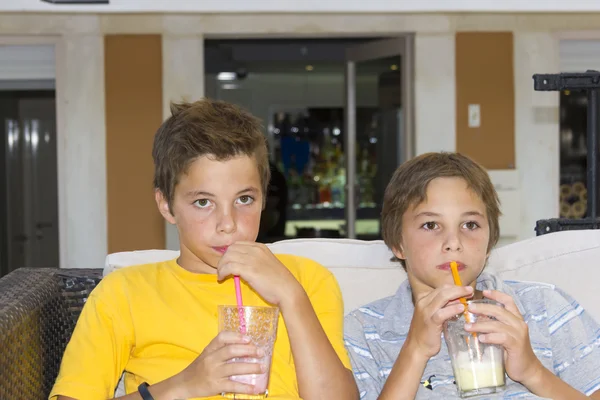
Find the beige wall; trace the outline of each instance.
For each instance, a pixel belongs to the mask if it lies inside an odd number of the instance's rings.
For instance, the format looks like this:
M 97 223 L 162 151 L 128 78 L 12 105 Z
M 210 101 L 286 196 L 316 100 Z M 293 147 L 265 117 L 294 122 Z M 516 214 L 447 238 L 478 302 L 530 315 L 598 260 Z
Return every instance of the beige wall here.
M 17 35 L 27 35 L 29 40 L 53 38 L 61 50 L 57 54 L 58 93 L 62 100 L 59 106 L 59 157 L 59 184 L 63 189 L 59 202 L 64 221 L 61 236 L 62 265 L 66 267 L 100 267 L 113 236 L 108 238 L 106 224 L 116 219 L 109 215 L 116 209 L 111 196 L 114 179 L 110 156 L 112 151 L 104 149 L 114 131 L 106 131 L 105 122 L 112 123 L 104 111 L 104 35 L 145 34 L 162 36 L 162 118 L 166 117 L 169 100 L 193 100 L 204 95 L 202 42 L 204 37 L 299 37 L 333 35 L 391 35 L 415 31 L 415 116 L 417 153 L 433 150 L 455 150 L 457 145 L 457 126 L 463 123 L 456 101 L 461 89 L 454 80 L 456 64 L 455 37 L 457 32 L 504 32 L 513 34 L 514 70 L 514 157 L 521 187 L 521 209 L 528 213 L 522 220 L 519 238 L 532 236 L 535 219 L 557 216 L 557 207 L 553 199 L 558 187 L 558 152 L 551 143 L 558 143 L 558 121 L 551 118 L 558 110 L 557 94 L 532 92 L 531 73 L 558 71 L 557 33 L 574 30 L 596 29 L 600 24 L 600 15 L 585 14 L 551 15 L 483 15 L 473 14 L 435 15 L 385 14 L 345 15 L 338 14 L 176 15 L 136 15 L 0 14 L 0 39 Z M 176 234 L 167 229 L 166 240 L 169 247 L 176 245 Z M 532 138 L 549 151 L 543 155 L 527 141 Z M 160 245 L 159 233 L 146 246 Z M 158 115 L 151 115 L 152 124 L 158 124 Z M 93 166 L 86 164 L 89 159 L 95 160 Z M 149 167 L 145 167 L 144 177 L 148 176 Z

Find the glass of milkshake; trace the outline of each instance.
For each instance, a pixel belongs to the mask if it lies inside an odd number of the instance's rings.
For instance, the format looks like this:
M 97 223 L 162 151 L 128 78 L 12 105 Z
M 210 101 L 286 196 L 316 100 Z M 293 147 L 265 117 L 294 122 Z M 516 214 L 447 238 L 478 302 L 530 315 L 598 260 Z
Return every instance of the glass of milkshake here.
M 465 314 L 461 314 L 445 322 L 443 331 L 451 361 L 459 396 L 463 398 L 480 395 L 486 395 L 503 391 L 505 384 L 504 350 L 501 346 L 479 342 L 478 335 L 464 330 L 465 320 Z M 494 319 L 488 316 L 467 312 L 467 319 L 472 323 Z M 466 303 L 481 303 L 494 304 L 504 307 L 501 303 L 488 299 L 472 300 Z
M 240 306 L 234 305 L 219 305 L 218 310 L 219 332 L 224 331 L 238 332 L 246 335 L 251 338 L 252 344 L 264 350 L 264 356 L 260 358 L 233 358 L 229 362 L 263 363 L 266 367 L 266 372 L 259 374 L 240 375 L 230 377 L 232 380 L 254 386 L 255 394 L 222 393 L 222 397 L 233 399 L 244 399 L 248 400 L 263 399 L 268 396 L 268 386 L 273 349 L 277 330 L 279 311 L 277 307 Z

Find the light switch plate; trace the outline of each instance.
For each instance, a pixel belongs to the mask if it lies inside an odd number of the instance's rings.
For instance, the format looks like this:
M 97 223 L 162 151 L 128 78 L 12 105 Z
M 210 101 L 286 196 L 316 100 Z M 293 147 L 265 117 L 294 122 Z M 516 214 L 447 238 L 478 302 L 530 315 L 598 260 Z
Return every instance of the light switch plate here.
M 471 128 L 479 128 L 481 125 L 481 120 L 480 105 L 478 104 L 469 104 L 468 107 L 468 127 Z

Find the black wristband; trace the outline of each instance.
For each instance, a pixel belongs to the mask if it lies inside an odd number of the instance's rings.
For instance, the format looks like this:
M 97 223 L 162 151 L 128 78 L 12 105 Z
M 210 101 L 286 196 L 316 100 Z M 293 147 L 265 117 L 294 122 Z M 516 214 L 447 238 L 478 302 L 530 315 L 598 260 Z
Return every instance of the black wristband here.
M 138 388 L 138 392 L 139 392 L 143 400 L 154 400 L 153 396 L 150 393 L 148 389 L 148 385 L 149 386 L 145 381 L 144 383 L 140 384 Z

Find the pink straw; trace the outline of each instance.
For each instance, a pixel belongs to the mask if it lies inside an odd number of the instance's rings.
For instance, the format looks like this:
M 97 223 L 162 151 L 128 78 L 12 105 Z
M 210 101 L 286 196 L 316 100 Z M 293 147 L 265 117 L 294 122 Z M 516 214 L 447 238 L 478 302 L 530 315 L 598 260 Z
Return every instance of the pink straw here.
M 235 289 L 236 293 L 236 297 L 238 309 L 238 313 L 240 322 L 240 331 L 242 334 L 246 334 L 246 326 L 245 319 L 243 311 L 243 306 L 241 289 L 240 280 L 239 276 L 234 276 Z

